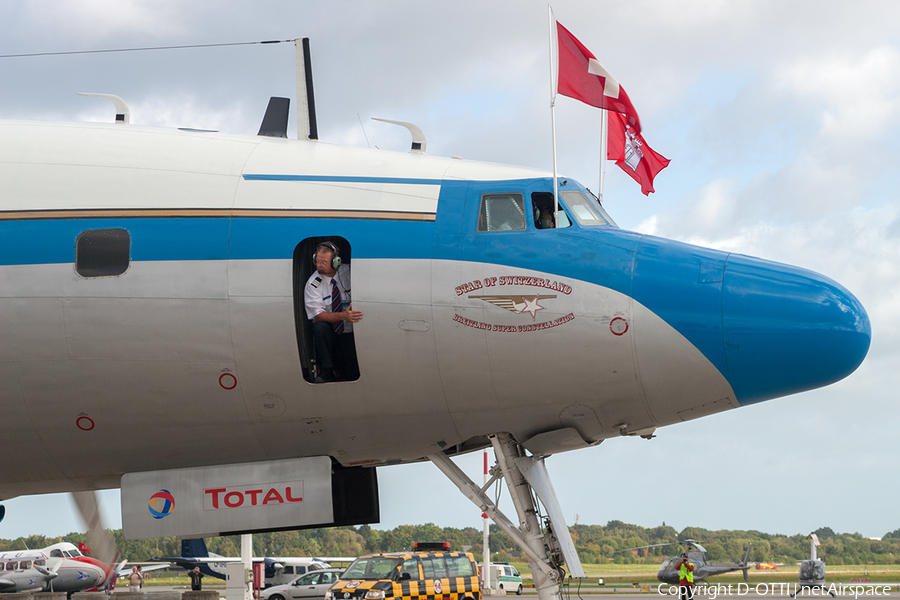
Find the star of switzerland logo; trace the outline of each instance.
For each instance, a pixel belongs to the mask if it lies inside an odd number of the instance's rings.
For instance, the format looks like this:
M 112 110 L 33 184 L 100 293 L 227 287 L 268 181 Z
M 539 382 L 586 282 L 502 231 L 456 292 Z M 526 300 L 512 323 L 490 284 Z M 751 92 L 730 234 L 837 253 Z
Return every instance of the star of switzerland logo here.
M 536 312 L 546 308 L 539 304 L 539 301 L 546 299 L 552 299 L 558 297 L 555 295 L 536 295 L 532 296 L 520 295 L 497 295 L 495 296 L 469 296 L 469 298 L 477 298 L 489 303 L 517 314 L 528 313 L 532 315 L 533 321 L 536 317 Z

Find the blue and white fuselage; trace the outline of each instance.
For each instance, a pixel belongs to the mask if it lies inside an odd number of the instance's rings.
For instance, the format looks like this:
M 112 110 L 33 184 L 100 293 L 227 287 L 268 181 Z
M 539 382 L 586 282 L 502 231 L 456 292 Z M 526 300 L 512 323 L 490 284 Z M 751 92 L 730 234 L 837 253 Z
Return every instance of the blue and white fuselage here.
M 414 154 L 335 147 L 324 143 L 94 124 L 1 123 L 0 132 L 0 404 L 0 454 L 30 457 L 0 467 L 0 496 L 117 487 L 124 473 L 307 456 L 330 456 L 346 466 L 407 463 L 442 449 L 481 447 L 490 432 L 506 432 L 535 453 L 559 452 L 625 434 L 649 435 L 655 428 L 830 384 L 855 371 L 867 352 L 871 333 L 868 317 L 857 299 L 837 283 L 811 271 L 622 230 L 604 222 L 602 209 L 571 179 L 560 188 L 561 228 L 536 229 L 535 210 L 553 191 L 549 173 Z M 366 315 L 354 330 L 361 377 L 356 381 L 313 385 L 304 356 L 302 284 L 312 269 L 308 245 L 321 238 L 338 240 L 352 269 L 352 306 Z M 483 203 L 506 195 L 522 209 L 523 229 L 486 227 Z M 105 262 L 105 243 L 126 245 L 125 254 Z

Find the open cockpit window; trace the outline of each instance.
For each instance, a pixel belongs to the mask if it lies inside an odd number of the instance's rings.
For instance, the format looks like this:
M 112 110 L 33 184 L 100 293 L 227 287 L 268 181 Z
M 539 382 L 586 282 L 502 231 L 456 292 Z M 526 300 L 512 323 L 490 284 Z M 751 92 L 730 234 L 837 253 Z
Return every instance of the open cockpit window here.
M 546 192 L 536 192 L 532 194 L 532 203 L 534 211 L 534 224 L 537 229 L 552 229 L 557 227 L 557 218 L 559 228 L 571 227 L 571 223 L 566 212 L 565 208 L 561 203 L 557 214 L 553 194 Z
M 509 194 L 483 194 L 477 230 L 483 232 L 520 231 L 526 229 L 526 221 L 523 194 Z

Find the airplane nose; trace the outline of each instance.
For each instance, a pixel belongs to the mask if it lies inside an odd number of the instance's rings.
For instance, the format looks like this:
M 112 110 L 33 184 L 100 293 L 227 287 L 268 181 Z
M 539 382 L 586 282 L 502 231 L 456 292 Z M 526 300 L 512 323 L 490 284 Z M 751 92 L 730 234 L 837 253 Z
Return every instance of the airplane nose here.
M 727 368 L 730 382 L 740 404 L 748 404 L 824 386 L 842 379 L 854 371 L 866 356 L 871 340 L 871 325 L 865 309 L 849 291 L 828 278 L 807 270 L 740 255 L 728 256 L 723 279 L 723 330 Z

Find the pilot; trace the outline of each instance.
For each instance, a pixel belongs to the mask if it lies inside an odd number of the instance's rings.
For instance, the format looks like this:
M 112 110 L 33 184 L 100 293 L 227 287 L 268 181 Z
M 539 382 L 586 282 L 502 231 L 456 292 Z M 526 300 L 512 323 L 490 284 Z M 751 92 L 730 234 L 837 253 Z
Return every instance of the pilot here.
M 689 562 L 687 553 L 682 553 L 681 562 L 678 564 L 679 574 L 680 596 L 681 600 L 693 600 L 693 587 L 694 583 L 693 576 L 694 565 Z
M 307 316 L 313 323 L 316 354 L 320 370 L 313 383 L 336 381 L 336 366 L 343 367 L 341 374 L 343 380 L 355 380 L 360 378 L 353 334 L 353 324 L 362 320 L 363 312 L 352 310 L 349 265 L 342 264 L 338 247 L 327 241 L 319 244 L 313 257 L 316 269 L 305 284 L 304 299 Z
M 552 213 L 547 207 L 541 207 L 536 211 L 535 220 L 536 229 L 548 229 L 555 228 L 555 225 Z

